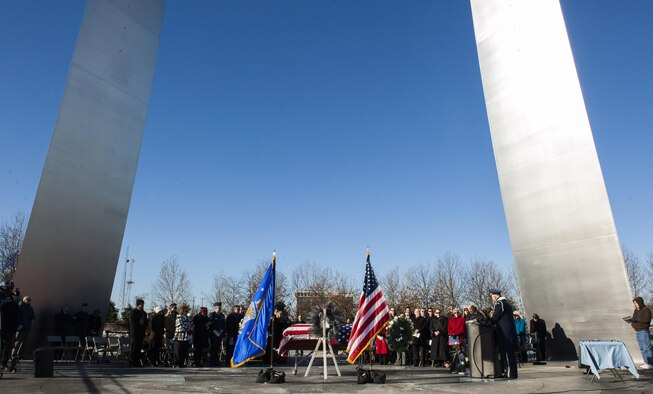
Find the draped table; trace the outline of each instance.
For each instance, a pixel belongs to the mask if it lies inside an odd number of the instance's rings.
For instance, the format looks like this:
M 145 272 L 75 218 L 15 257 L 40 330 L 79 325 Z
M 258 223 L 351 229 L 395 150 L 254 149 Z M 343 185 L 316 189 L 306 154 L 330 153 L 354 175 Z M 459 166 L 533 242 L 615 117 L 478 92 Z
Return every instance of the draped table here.
M 587 366 L 594 376 L 592 381 L 596 378 L 600 379 L 601 370 L 609 370 L 623 382 L 623 379 L 619 373 L 619 369 L 623 367 L 627 368 L 630 373 L 639 379 L 639 374 L 632 358 L 624 343 L 620 341 L 602 340 L 592 340 L 590 341 L 580 341 L 579 348 L 579 363 Z

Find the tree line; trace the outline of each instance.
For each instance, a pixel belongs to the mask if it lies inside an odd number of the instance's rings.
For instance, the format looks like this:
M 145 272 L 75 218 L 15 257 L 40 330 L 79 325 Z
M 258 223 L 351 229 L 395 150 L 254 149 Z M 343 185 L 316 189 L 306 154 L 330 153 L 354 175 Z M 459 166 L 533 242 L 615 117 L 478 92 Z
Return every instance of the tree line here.
M 459 307 L 471 303 L 482 308 L 492 307 L 487 290 L 492 287 L 502 288 L 507 296 L 517 307 L 521 309 L 521 296 L 514 271 L 504 272 L 493 260 L 477 258 L 465 262 L 456 254 L 448 252 L 430 262 L 411 266 L 395 267 L 385 272 L 376 268 L 377 277 L 388 305 L 399 308 L 420 306 Z M 311 261 L 305 261 L 287 274 L 282 270 L 276 270 L 276 300 L 285 303 L 292 316 L 296 305 L 295 292 L 309 293 L 320 302 L 329 301 L 336 294 L 352 294 L 350 307 L 341 305 L 343 316 L 353 316 L 362 287 L 363 273 L 361 269 L 360 277 L 354 277 Z M 236 305 L 248 305 L 269 265 L 269 261 L 262 260 L 239 275 L 230 275 L 221 270 L 214 274 L 211 288 L 202 294 L 207 303 L 219 300 L 227 310 Z M 189 304 L 190 286 L 187 275 L 180 266 L 178 256 L 173 256 L 162 263 L 159 276 L 152 288 L 152 302 L 166 305 L 173 301 Z

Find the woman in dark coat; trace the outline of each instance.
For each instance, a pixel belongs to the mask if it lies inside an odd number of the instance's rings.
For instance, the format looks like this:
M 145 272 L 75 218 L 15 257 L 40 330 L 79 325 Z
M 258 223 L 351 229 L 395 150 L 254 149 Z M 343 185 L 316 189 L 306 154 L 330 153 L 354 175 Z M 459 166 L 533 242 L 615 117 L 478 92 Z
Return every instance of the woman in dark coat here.
M 533 336 L 536 352 L 536 362 L 541 362 L 546 360 L 546 324 L 544 320 L 540 319 L 538 314 L 533 314 L 533 317 L 530 321 L 530 332 Z
M 448 335 L 446 328 L 447 326 L 447 321 L 446 317 L 442 316 L 440 309 L 436 309 L 434 316 L 430 321 L 431 345 L 431 360 L 435 366 L 442 366 L 448 359 L 447 347 Z

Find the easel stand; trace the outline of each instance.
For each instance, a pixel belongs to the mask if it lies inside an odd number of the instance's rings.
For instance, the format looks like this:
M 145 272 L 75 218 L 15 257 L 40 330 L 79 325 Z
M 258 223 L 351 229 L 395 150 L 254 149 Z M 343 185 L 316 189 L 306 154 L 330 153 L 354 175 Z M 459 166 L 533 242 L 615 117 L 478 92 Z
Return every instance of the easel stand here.
M 338 376 L 341 376 L 335 355 L 331 344 L 327 336 L 327 326 L 326 307 L 323 310 L 323 319 L 322 324 L 323 334 L 321 338 L 319 338 L 306 371 L 304 377 L 308 376 L 309 372 L 318 353 L 318 350 L 322 344 L 323 369 L 323 376 L 324 380 L 327 380 L 327 353 L 329 353 L 333 362 Z

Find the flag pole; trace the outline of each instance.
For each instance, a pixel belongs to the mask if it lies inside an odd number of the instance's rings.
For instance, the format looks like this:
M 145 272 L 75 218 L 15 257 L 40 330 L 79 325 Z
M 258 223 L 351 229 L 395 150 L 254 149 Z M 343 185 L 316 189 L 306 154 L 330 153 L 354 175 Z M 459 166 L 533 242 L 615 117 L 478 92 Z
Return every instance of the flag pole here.
M 272 285 L 273 297 L 273 311 L 271 323 L 270 354 L 270 368 L 274 367 L 273 366 L 274 354 L 274 332 L 276 316 L 275 314 L 276 298 L 276 250 L 274 250 L 272 260 L 272 267 L 273 281 Z
M 374 353 L 372 350 L 372 349 L 371 342 L 368 350 L 369 360 L 369 369 L 371 373 L 373 362 Z M 368 259 L 369 261 L 371 255 L 369 246 L 368 245 L 366 252 L 366 266 L 367 264 Z M 375 340 L 374 338 L 373 341 Z

